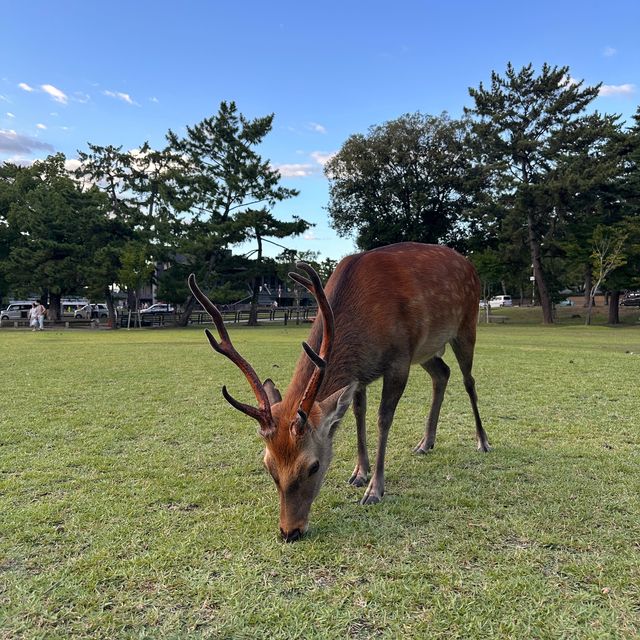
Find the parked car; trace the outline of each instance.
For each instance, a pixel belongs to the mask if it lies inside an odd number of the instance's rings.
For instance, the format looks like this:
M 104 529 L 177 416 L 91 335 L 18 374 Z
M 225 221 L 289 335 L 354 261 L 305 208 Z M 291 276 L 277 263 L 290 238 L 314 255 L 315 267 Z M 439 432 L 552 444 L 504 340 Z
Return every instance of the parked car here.
M 575 303 L 570 299 L 568 298 L 563 300 L 562 300 L 557 303 L 558 306 L 574 306 Z
M 75 319 L 81 319 L 108 318 L 109 314 L 107 305 L 103 303 L 99 303 L 97 304 L 88 304 L 81 307 L 74 314 Z
M 75 317 L 76 312 L 88 304 L 88 300 L 67 300 L 63 299 L 61 302 L 61 316 Z
M 16 301 L 11 303 L 4 309 L 0 313 L 0 321 L 10 321 L 23 319 L 27 319 L 29 311 L 32 307 L 33 301 Z
M 483 299 L 482 298 L 479 302 L 479 308 L 481 309 L 485 309 L 487 306 L 487 301 Z
M 625 294 L 621 300 L 619 305 L 628 306 L 640 306 L 640 291 L 632 291 Z
M 489 301 L 490 308 L 510 307 L 513 305 L 511 295 L 501 295 L 492 297 Z
M 163 314 L 174 313 L 174 307 L 168 304 L 164 303 L 156 303 L 145 309 L 140 310 L 140 314 Z

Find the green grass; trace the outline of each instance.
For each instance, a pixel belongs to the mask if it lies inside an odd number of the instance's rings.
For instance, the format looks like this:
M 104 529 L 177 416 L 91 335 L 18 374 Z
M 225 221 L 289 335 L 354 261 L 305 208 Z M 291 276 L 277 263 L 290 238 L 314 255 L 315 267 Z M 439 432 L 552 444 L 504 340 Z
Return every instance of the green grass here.
M 294 545 L 279 541 L 277 492 L 261 464 L 262 445 L 254 423 L 228 406 L 219 393 L 224 382 L 240 400 L 253 401 L 243 377 L 235 367 L 211 350 L 200 330 L 0 332 L 3 378 L 0 401 L 0 638 L 636 638 L 640 632 L 640 433 L 638 389 L 640 328 L 507 325 L 480 327 L 475 370 L 481 411 L 494 451 L 485 455 L 475 452 L 471 410 L 450 352 L 445 357 L 453 367 L 434 453 L 419 457 L 410 452 L 421 436 L 431 386 L 421 368 L 415 368 L 392 429 L 387 458 L 387 493 L 382 503 L 367 509 L 356 504 L 363 491 L 345 484 L 355 462 L 354 422 L 350 413 L 337 435 L 334 463 L 312 511 L 310 534 Z M 307 328 L 231 328 L 236 345 L 260 372 L 286 386 Z M 370 391 L 370 446 L 374 440 L 374 415 L 380 384 Z

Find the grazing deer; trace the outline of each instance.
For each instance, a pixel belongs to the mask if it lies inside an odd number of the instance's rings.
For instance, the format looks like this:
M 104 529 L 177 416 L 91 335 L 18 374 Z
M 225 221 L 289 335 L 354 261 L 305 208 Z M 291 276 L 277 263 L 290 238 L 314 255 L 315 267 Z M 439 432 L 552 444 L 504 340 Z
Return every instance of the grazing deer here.
M 233 407 L 258 421 L 266 445 L 264 464 L 276 484 L 280 499 L 280 532 L 286 541 L 298 540 L 307 529 L 311 506 L 321 487 L 331 459 L 334 433 L 349 406 L 353 404 L 357 428 L 357 464 L 348 482 L 359 487 L 366 485 L 370 470 L 365 423 L 367 385 L 382 376 L 383 386 L 378 418 L 378 443 L 374 470 L 360 504 L 379 503 L 384 493 L 384 461 L 388 434 L 397 404 L 405 389 L 411 364 L 420 364 L 432 378 L 433 397 L 424 435 L 413 451 L 426 454 L 435 445 L 437 423 L 451 369 L 441 359 L 447 343 L 451 345 L 460 366 L 475 419 L 478 450 L 489 451 L 489 443 L 479 415 L 472 369 L 480 291 L 479 279 L 472 265 L 454 250 L 443 246 L 414 243 L 400 243 L 350 256 L 341 261 L 324 289 L 318 276 L 308 264 L 296 263 L 309 278 L 290 272 L 291 279 L 308 289 L 317 299 L 319 311 L 284 398 L 269 378 L 263 384 L 251 366 L 233 347 L 219 311 L 199 289 L 192 274 L 188 286 L 213 319 L 222 340 L 218 342 L 207 329 L 206 334 L 213 349 L 227 357 L 239 367 L 251 385 L 259 406 L 255 407 L 235 400 L 223 386 L 222 394 Z

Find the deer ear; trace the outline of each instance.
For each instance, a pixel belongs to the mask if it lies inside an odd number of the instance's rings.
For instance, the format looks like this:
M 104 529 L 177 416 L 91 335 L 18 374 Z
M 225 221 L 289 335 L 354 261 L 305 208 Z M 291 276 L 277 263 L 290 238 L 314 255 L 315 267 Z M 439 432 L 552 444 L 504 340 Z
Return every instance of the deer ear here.
M 277 388 L 274 382 L 269 378 L 264 381 L 263 386 L 265 390 L 269 401 L 272 405 L 281 402 L 282 398 L 281 394 Z
M 335 392 L 330 396 L 319 403 L 323 417 L 322 424 L 322 429 L 328 429 L 328 432 L 332 435 L 349 407 L 352 404 L 353 398 L 358 387 L 358 382 L 354 382 Z

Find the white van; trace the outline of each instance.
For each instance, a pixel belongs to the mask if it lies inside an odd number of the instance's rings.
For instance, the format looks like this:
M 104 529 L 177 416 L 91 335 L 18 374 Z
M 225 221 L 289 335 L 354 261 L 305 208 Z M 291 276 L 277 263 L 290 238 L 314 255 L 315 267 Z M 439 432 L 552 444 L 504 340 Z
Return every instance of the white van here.
M 513 306 L 512 299 L 510 295 L 501 295 L 492 297 L 489 301 L 490 308 L 510 307 Z

